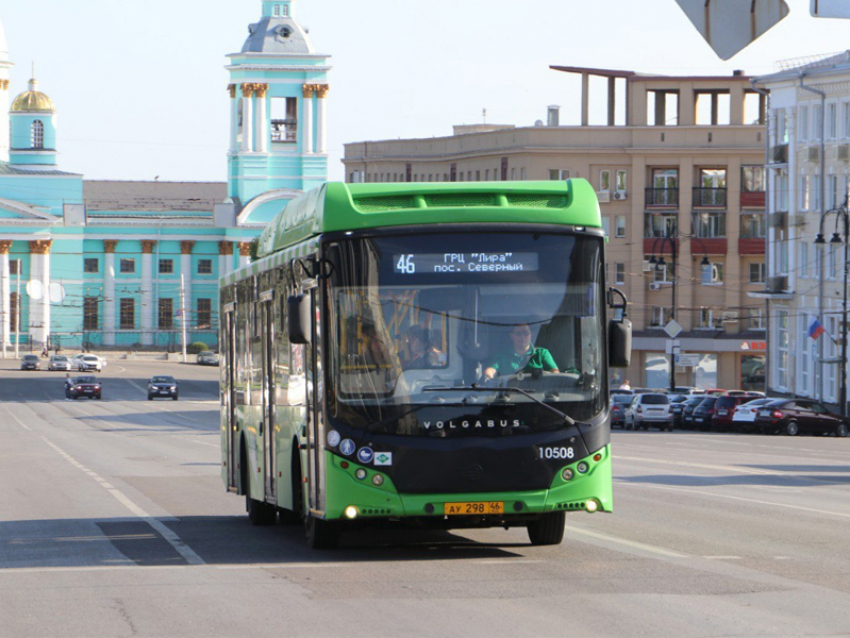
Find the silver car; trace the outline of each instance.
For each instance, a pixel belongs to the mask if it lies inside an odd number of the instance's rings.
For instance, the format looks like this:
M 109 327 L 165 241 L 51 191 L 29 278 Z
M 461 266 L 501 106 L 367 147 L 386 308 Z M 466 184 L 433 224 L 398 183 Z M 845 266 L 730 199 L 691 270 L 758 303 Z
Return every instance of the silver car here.
M 65 355 L 54 355 L 50 357 L 48 365 L 48 370 L 53 371 L 69 371 L 72 369 L 70 360 Z
M 202 365 L 206 365 L 219 366 L 219 356 L 211 351 L 202 351 L 197 356 L 197 364 Z

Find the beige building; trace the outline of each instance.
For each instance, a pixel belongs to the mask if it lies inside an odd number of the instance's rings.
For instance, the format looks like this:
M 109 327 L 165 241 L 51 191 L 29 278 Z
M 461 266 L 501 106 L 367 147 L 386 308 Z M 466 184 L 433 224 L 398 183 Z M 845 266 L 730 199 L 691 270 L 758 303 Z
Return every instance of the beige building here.
M 683 77 L 642 75 L 626 71 L 553 66 L 553 70 L 581 75 L 581 126 L 560 126 L 558 107 L 550 107 L 547 120 L 530 127 L 487 125 L 456 127 L 452 137 L 365 142 L 346 144 L 344 162 L 348 181 L 403 182 L 554 180 L 583 177 L 598 190 L 605 228 L 609 236 L 608 275 L 610 284 L 621 288 L 629 298 L 636 333 L 632 369 L 615 373 L 615 379 L 629 378 L 632 386 L 669 387 L 671 349 L 677 355 L 676 384 L 708 387 L 763 389 L 766 351 L 764 302 L 747 294 L 765 289 L 765 97 L 751 88 L 750 78 L 740 73 L 722 77 Z M 607 88 L 607 125 L 590 125 L 591 86 L 600 83 Z M 674 343 L 663 330 L 674 317 L 683 330 Z M 675 278 L 672 266 L 674 246 L 677 259 Z

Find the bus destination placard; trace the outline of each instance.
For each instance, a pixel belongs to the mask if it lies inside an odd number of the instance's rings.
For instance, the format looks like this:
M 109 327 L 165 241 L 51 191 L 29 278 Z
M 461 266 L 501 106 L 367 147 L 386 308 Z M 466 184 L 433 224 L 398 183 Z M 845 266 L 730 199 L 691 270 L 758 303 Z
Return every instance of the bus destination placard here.
M 492 252 L 477 252 L 471 253 L 398 254 L 393 257 L 395 273 L 406 275 L 435 273 L 439 274 L 464 273 L 468 274 L 481 273 L 535 272 L 539 270 L 539 257 L 536 253 Z

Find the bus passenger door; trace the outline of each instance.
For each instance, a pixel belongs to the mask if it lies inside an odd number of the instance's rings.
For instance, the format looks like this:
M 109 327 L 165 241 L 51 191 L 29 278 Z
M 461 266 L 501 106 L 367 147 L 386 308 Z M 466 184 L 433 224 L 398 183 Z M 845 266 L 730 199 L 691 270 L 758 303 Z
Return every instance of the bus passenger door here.
M 227 391 L 225 396 L 228 434 L 227 435 L 227 448 L 228 488 L 236 490 L 239 484 L 239 442 L 237 422 L 235 413 L 236 399 L 236 376 L 237 372 L 236 355 L 236 324 L 234 311 L 226 312 L 224 325 L 226 344 L 226 359 L 221 362 L 227 376 Z
M 275 384 L 275 356 L 274 349 L 275 337 L 273 291 L 269 291 L 261 294 L 262 317 L 263 385 L 262 394 L 264 464 L 265 469 L 264 485 L 264 493 L 267 501 L 276 501 L 276 462 Z
M 311 344 L 305 347 L 305 370 L 307 394 L 308 490 L 309 495 L 308 506 L 314 512 L 320 515 L 324 514 L 324 473 L 325 467 L 323 455 L 324 443 L 324 416 L 322 408 L 323 392 L 321 358 L 321 335 L 317 313 L 317 305 L 318 289 L 313 281 L 312 289 L 303 291 L 305 295 L 310 295 L 311 300 L 312 334 Z

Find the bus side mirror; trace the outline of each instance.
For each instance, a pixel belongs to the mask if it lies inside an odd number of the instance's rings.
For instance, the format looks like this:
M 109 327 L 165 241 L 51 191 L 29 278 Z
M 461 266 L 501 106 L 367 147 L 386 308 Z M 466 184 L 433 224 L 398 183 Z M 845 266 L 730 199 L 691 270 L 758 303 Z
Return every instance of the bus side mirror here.
M 629 367 L 631 361 L 632 345 L 632 325 L 630 320 L 624 318 L 618 321 L 614 320 L 610 321 L 609 326 L 609 366 L 613 368 L 625 368 Z
M 311 342 L 311 308 L 311 299 L 309 295 L 300 295 L 296 296 L 290 296 L 287 301 L 287 327 L 289 339 L 292 344 L 303 345 L 309 345 Z

